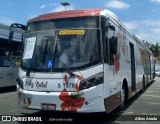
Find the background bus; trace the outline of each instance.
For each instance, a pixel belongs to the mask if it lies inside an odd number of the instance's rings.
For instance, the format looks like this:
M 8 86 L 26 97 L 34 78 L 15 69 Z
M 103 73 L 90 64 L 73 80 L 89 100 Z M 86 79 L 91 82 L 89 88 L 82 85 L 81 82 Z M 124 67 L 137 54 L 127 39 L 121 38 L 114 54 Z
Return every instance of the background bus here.
M 144 89 L 145 86 L 154 79 L 154 61 L 152 52 L 144 45 L 144 43 L 128 30 L 114 13 L 104 9 L 89 9 L 87 10 L 76 10 L 45 14 L 36 17 L 28 21 L 28 29 L 25 36 L 26 36 L 23 58 L 20 65 L 19 78 L 17 81 L 17 87 L 18 103 L 22 108 L 34 109 L 66 111 L 83 112 L 110 112 L 120 105 L 121 109 L 128 100 L 138 92 Z
M 17 85 L 16 84 L 16 81 L 18 73 L 18 70 L 20 62 L 22 51 L 22 36 L 24 32 L 23 30 L 16 29 L 9 26 L 8 25 L 0 24 L 0 87 L 13 86 Z

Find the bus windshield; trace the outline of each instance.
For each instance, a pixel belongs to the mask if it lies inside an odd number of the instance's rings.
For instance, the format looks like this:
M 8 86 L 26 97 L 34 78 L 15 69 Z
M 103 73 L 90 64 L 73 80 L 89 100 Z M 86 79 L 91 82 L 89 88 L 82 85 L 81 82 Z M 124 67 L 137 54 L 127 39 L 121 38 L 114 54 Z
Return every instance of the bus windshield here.
M 61 19 L 42 21 L 40 21 L 29 23 L 29 30 L 27 34 L 26 35 L 26 39 L 24 53 L 23 58 L 21 63 L 21 67 L 24 69 L 30 69 L 30 71 L 37 71 L 41 72 L 52 71 L 52 70 L 57 71 L 64 71 L 64 66 L 67 66 L 70 70 L 80 69 L 97 64 L 100 62 L 100 39 L 98 17 L 79 17 L 77 18 Z M 58 59 L 55 59 L 54 55 L 56 55 Z

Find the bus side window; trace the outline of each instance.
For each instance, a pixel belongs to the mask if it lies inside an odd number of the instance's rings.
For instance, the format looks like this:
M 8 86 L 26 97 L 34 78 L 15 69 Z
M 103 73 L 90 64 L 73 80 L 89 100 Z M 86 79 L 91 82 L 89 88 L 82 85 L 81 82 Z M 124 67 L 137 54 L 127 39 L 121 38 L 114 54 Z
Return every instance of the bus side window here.
M 110 65 L 113 65 L 114 63 L 114 55 L 118 54 L 117 53 L 117 49 L 118 43 L 117 37 L 112 36 L 109 40 L 110 48 Z
M 0 55 L 0 67 L 9 67 L 10 65 L 10 64 L 6 55 L 2 53 Z
M 112 25 L 109 26 L 110 32 L 113 32 L 113 35 L 112 33 L 110 34 L 109 43 L 109 53 L 110 61 L 110 65 L 114 65 L 114 55 L 118 53 L 117 52 L 118 41 L 117 37 L 113 36 L 115 35 L 115 27 Z

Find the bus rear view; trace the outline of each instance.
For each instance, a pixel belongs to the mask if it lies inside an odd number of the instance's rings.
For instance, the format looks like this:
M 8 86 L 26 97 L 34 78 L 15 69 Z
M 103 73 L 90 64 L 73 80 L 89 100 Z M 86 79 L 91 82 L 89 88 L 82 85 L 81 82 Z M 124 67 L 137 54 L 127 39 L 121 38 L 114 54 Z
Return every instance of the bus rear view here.
M 103 75 L 102 54 L 101 31 L 100 16 L 96 14 L 100 12 L 95 10 L 95 15 L 90 15 L 93 13 L 85 13 L 80 11 L 74 12 L 64 12 L 52 14 L 48 14 L 44 15 L 34 18 L 28 22 L 28 29 L 26 33 L 25 47 L 24 49 L 23 58 L 20 66 L 19 77 L 17 81 L 18 103 L 21 107 L 26 108 L 32 109 L 53 110 L 85 112 L 92 112 L 105 111 L 104 105 L 103 94 Z

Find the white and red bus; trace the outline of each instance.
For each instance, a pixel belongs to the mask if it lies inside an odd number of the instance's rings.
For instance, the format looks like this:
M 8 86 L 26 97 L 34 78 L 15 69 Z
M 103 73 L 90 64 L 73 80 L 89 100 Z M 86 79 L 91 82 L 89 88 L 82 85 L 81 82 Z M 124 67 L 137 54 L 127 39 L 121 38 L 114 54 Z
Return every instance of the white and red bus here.
M 28 28 L 25 35 L 24 51 L 22 60 L 20 65 L 19 76 L 17 83 L 18 103 L 20 107 L 31 109 L 67 111 L 82 112 L 110 112 L 119 106 L 123 107 L 126 101 L 145 87 L 154 77 L 154 62 L 152 53 L 137 37 L 128 31 L 115 14 L 105 9 L 88 9 L 86 10 L 76 10 L 44 14 L 29 20 L 27 26 Z

